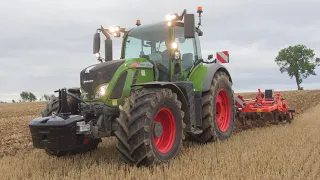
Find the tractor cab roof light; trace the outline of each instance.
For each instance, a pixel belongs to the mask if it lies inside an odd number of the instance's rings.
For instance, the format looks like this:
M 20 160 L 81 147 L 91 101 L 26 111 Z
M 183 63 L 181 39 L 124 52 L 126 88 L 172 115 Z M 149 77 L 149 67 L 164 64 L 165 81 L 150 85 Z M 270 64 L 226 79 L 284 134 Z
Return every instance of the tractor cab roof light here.
M 111 33 L 118 32 L 119 32 L 120 28 L 119 26 L 113 26 L 109 28 L 109 30 Z
M 169 21 L 175 20 L 179 19 L 179 17 L 177 13 L 173 13 L 175 14 L 170 14 L 166 16 L 166 20 Z
M 102 32 L 109 40 L 109 35 L 111 35 L 115 37 L 120 37 L 121 32 L 125 32 L 125 28 L 120 28 L 120 26 L 112 26 L 106 29 L 103 29 L 102 25 L 101 28 L 102 26 Z
M 197 13 L 201 14 L 203 11 L 202 6 L 198 6 L 197 9 Z
M 136 20 L 136 25 L 139 26 L 141 25 L 141 23 L 139 19 Z
M 172 19 L 171 14 L 170 14 L 166 16 L 166 20 L 169 21 L 173 20 Z

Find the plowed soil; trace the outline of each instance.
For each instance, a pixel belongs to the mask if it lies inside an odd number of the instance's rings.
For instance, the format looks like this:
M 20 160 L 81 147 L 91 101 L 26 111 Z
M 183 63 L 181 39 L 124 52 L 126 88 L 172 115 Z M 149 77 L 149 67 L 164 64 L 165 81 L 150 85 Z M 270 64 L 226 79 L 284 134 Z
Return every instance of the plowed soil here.
M 303 91 L 289 91 L 281 92 L 289 105 L 295 107 L 297 111 L 294 121 L 290 124 L 281 124 L 274 126 L 265 126 L 261 128 L 252 127 L 248 129 L 238 131 L 227 141 L 201 145 L 186 142 L 182 153 L 170 163 L 150 168 L 139 168 L 125 166 L 119 159 L 115 148 L 116 138 L 104 138 L 98 149 L 91 153 L 61 158 L 49 157 L 43 150 L 33 149 L 28 126 L 29 121 L 39 116 L 40 110 L 45 107 L 45 103 L 30 103 L 0 104 L 0 179 L 291 179 L 320 179 L 320 90 L 305 90 Z M 254 98 L 258 93 L 241 93 L 246 98 Z

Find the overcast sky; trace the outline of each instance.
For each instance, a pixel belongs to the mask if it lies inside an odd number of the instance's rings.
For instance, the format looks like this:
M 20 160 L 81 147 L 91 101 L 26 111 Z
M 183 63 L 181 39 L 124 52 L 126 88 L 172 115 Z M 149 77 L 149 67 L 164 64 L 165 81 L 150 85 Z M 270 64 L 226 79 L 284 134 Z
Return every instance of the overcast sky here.
M 159 1 L 141 0 L 130 1 L 126 0 L 89 1 L 81 0 L 30 0 L 18 1 L 14 0 L 8 1 L 0 0 L 0 101 L 18 100 L 20 92 L 25 90 L 33 92 L 39 97 L 45 93 L 51 93 L 58 88 L 79 86 L 79 74 L 81 70 L 90 65 L 96 63 L 96 59 L 92 53 L 92 39 L 96 29 L 101 26 L 119 25 L 123 27 L 131 27 L 135 25 L 135 20 L 140 19 L 142 24 L 150 23 L 164 20 L 167 14 L 176 12 L 180 14 L 184 8 L 190 13 L 196 13 L 197 5 L 202 5 L 204 10 L 202 24 L 204 35 L 201 39 L 203 56 L 223 50 L 230 50 L 230 62 L 227 66 L 233 78 L 235 91 L 255 91 L 259 88 L 272 88 L 276 90 L 296 89 L 295 80 L 289 78 L 287 74 L 281 74 L 274 60 L 280 49 L 290 45 L 303 44 L 315 50 L 316 56 L 320 58 L 320 21 L 318 12 L 320 5 L 320 0 L 270 0 L 266 1 L 252 0 L 199 0 L 195 1 L 177 0 L 163 0 Z M 319 76 L 310 77 L 301 85 L 306 89 L 315 89 L 320 88 L 320 67 L 316 71 Z M 118 58 L 120 54 L 120 42 L 116 40 L 114 50 L 114 58 Z

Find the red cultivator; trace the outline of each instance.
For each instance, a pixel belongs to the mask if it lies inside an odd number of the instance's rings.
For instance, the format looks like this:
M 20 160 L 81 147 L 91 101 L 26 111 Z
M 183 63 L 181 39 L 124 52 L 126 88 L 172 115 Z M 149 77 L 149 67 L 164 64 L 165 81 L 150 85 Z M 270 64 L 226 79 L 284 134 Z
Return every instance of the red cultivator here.
M 290 123 L 293 118 L 293 113 L 295 112 L 295 108 L 289 107 L 279 92 L 274 96 L 273 90 L 265 90 L 264 95 L 258 88 L 258 96 L 254 99 L 245 99 L 239 94 L 235 99 L 235 104 L 237 108 L 237 119 L 241 121 L 245 126 L 247 120 L 271 120 L 271 122 L 283 122 L 285 121 Z

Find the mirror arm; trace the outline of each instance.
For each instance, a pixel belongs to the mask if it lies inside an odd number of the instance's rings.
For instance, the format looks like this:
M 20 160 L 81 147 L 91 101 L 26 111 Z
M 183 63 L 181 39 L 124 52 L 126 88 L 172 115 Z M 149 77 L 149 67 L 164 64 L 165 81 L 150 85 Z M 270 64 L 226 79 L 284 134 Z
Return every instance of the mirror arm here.
M 185 14 L 186 14 L 186 10 L 185 8 L 179 17 L 179 20 L 182 21 Z
M 105 35 L 107 40 L 110 40 L 112 38 L 110 36 L 105 29 L 101 26 L 101 27 L 100 31 Z
M 194 66 L 195 66 L 201 63 L 204 63 L 203 59 L 198 59 L 200 60 L 195 61 Z

